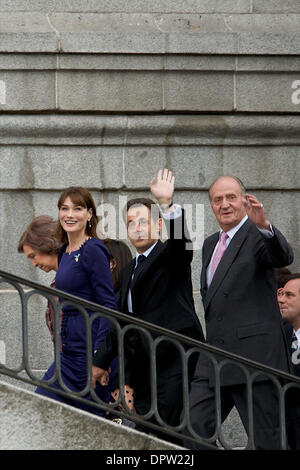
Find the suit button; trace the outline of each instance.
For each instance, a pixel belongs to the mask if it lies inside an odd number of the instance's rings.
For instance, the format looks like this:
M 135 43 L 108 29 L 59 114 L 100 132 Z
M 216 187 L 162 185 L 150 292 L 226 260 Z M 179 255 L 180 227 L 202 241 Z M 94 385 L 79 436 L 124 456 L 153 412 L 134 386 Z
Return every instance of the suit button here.
M 224 297 L 228 297 L 228 293 L 226 292 L 223 293 Z
M 217 340 L 216 338 L 216 343 L 221 345 L 224 344 L 224 340 L 219 338 Z
M 217 321 L 222 321 L 223 319 L 223 317 L 222 316 L 218 316 L 217 319 Z

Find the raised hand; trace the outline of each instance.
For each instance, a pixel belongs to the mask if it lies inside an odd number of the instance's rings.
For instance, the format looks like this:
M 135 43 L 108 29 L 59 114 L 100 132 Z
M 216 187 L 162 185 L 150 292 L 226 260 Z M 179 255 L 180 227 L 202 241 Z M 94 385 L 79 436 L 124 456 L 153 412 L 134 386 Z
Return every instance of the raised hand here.
M 260 228 L 270 230 L 270 224 L 268 220 L 266 218 L 265 211 L 262 203 L 260 203 L 256 197 L 250 194 L 245 194 L 244 199 L 244 203 L 246 211 L 250 220 L 252 220 L 255 225 Z
M 150 183 L 150 189 L 153 195 L 157 200 L 159 205 L 170 205 L 172 201 L 174 192 L 174 184 L 175 178 L 172 174 L 172 172 L 167 169 L 159 170 L 156 179 L 154 176 Z

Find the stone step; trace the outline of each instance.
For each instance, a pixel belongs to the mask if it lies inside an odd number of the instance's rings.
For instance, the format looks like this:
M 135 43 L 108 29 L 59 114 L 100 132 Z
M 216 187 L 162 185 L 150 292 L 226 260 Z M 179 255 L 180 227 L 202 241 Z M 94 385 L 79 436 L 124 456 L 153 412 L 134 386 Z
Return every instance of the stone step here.
M 183 448 L 157 438 L 140 432 L 127 426 L 120 425 L 108 420 L 78 409 L 38 395 L 32 392 L 10 384 L 0 381 L 0 398 L 1 402 L 0 417 L 2 425 L 0 431 L 0 450 L 154 450 L 183 450 Z

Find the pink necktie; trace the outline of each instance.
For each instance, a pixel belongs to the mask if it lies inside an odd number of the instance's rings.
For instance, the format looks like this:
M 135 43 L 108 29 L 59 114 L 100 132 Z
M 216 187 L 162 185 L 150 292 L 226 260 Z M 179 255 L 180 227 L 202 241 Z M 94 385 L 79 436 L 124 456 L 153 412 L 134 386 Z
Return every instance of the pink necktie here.
M 220 236 L 220 241 L 217 249 L 214 255 L 211 268 L 209 283 L 210 284 L 212 280 L 218 265 L 226 249 L 226 241 L 228 237 L 229 237 L 227 233 L 223 231 Z

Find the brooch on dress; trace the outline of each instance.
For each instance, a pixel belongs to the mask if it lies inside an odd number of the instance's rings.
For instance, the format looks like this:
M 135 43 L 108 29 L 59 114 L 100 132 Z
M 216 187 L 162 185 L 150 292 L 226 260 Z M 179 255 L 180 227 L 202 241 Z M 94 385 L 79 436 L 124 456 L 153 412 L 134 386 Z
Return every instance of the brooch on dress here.
M 79 261 L 80 253 L 76 255 L 74 255 L 74 257 L 76 262 L 78 262 Z

